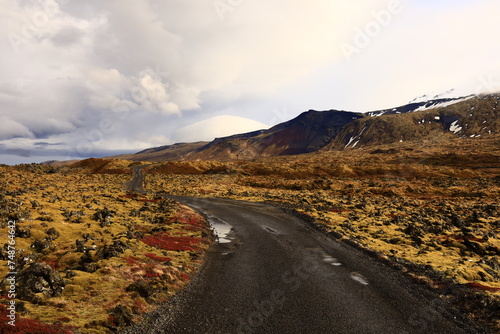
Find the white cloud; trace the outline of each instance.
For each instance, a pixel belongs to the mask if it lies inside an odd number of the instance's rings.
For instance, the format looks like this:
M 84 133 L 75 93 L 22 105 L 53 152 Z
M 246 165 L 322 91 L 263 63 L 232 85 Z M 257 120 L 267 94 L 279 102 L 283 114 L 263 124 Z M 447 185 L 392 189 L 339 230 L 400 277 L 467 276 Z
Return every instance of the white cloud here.
M 227 115 L 219 115 L 184 127 L 178 130 L 173 134 L 177 142 L 210 141 L 214 139 L 240 133 L 243 133 L 270 128 L 265 124 L 246 118 Z
M 58 142 L 63 138 L 72 151 L 88 141 L 98 150 L 129 147 L 133 150 L 151 144 L 167 145 L 179 127 L 206 120 L 231 107 L 230 115 L 254 119 L 269 123 L 276 118 L 272 111 L 285 108 L 295 114 L 311 108 L 334 108 L 363 111 L 400 104 L 429 91 L 445 90 L 468 83 L 485 86 L 484 81 L 500 83 L 499 46 L 492 37 L 500 28 L 497 16 L 500 6 L 497 0 L 431 2 L 399 0 L 403 9 L 348 63 L 339 45 L 353 42 L 357 32 L 376 20 L 376 15 L 387 9 L 392 0 L 350 1 L 346 0 L 276 1 L 234 1 L 222 21 L 210 0 L 146 0 L 142 1 L 128 0 L 112 1 L 1 0 L 0 29 L 4 36 L 0 40 L 0 117 L 6 121 L 0 124 L 0 145 L 15 147 L 7 138 L 26 137 L 26 152 L 48 152 L 48 148 L 34 145 L 39 140 Z M 103 132 L 102 121 L 112 120 L 113 130 Z M 98 145 L 86 137 L 89 132 L 102 139 Z M 235 127 L 230 134 L 246 130 Z
M 34 136 L 32 132 L 28 128 L 22 124 L 5 116 L 0 116 L 0 140 L 10 139 L 18 137 L 26 137 L 33 138 Z
M 141 134 L 138 134 L 135 146 L 139 148 L 148 148 L 162 146 L 166 144 L 166 143 L 170 143 L 173 141 L 167 137 L 162 135 L 150 136 L 144 133 L 139 133 Z M 129 146 L 123 148 L 125 149 L 130 147 L 130 143 Z

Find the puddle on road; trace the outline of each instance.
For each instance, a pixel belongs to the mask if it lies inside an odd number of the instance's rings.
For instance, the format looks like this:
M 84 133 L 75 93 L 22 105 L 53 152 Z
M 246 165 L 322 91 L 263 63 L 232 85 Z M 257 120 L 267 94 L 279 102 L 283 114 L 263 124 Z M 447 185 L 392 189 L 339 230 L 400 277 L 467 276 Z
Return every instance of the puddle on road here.
M 332 256 L 331 256 L 324 251 L 323 250 L 319 250 L 319 252 L 322 258 L 322 261 L 326 263 L 330 264 L 333 266 L 341 266 L 342 264 L 337 259 Z
M 367 279 L 362 275 L 361 274 L 356 272 L 352 272 L 350 275 L 351 279 L 355 280 L 356 281 L 361 284 L 365 285 L 369 285 L 369 283 Z
M 268 226 L 263 225 L 262 228 L 267 231 L 273 234 L 277 235 L 281 234 L 279 232 Z
M 215 217 L 208 217 L 207 219 L 210 225 L 213 230 L 218 242 L 221 243 L 230 243 L 233 239 L 229 236 L 232 231 L 233 227 L 230 225 Z
M 328 263 L 334 266 L 341 266 L 342 264 L 335 258 L 327 255 L 323 257 L 323 262 Z

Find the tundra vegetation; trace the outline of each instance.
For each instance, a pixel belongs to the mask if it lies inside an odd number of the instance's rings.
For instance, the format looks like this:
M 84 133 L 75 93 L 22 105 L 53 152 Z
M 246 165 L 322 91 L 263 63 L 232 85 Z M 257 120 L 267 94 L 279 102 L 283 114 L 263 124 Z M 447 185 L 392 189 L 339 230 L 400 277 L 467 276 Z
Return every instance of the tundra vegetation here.
M 165 162 L 147 167 L 146 186 L 149 191 L 159 191 L 182 196 L 219 197 L 271 203 L 297 213 L 314 227 L 335 238 L 359 247 L 376 258 L 402 271 L 439 292 L 443 298 L 458 306 L 472 317 L 480 319 L 500 328 L 500 140 L 496 137 L 483 140 L 458 138 L 438 145 L 433 141 L 410 142 L 356 149 L 257 159 L 250 161 L 216 162 L 198 161 Z
M 10 301 L 6 292 L 9 284 L 4 280 L 2 285 L 0 333 L 111 333 L 120 328 L 141 320 L 142 315 L 155 309 L 187 284 L 202 262 L 211 241 L 208 223 L 190 208 L 163 197 L 124 191 L 124 184 L 131 178 L 131 166 L 140 164 L 117 160 L 89 159 L 69 166 L 55 167 L 34 164 L 0 167 L 0 276 L 3 280 L 8 271 L 7 233 L 9 221 L 16 221 L 15 248 L 16 296 L 16 327 L 8 325 L 6 318 L 6 306 Z
M 144 167 L 146 193 L 126 192 L 123 187 L 133 174 L 131 168 L 145 163 L 111 159 L 90 159 L 59 167 L 35 165 L 0 166 L 0 277 L 6 277 L 8 254 L 5 244 L 8 239 L 8 221 L 16 221 L 17 325 L 13 332 L 54 333 L 110 333 L 141 320 L 141 316 L 153 310 L 185 286 L 203 262 L 211 243 L 210 227 L 203 218 L 187 207 L 166 198 L 165 194 L 201 197 L 219 197 L 264 202 L 279 206 L 302 217 L 307 223 L 336 239 L 351 244 L 435 290 L 449 303 L 457 306 L 474 318 L 500 328 L 500 139 L 494 136 L 486 139 L 459 139 L 440 142 L 426 140 L 298 155 L 260 158 L 246 161 L 182 161 L 151 163 Z M 3 280 L 1 304 L 8 305 L 7 291 L 9 283 Z M 2 321 L 0 331 L 5 331 L 7 321 Z M 7 314 L 6 306 L 0 306 L 1 314 Z

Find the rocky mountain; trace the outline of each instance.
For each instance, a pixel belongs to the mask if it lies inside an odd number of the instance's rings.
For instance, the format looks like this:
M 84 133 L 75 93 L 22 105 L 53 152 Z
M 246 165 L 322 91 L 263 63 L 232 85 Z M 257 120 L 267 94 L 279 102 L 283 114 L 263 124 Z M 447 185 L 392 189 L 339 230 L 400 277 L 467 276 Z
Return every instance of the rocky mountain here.
M 428 101 L 412 102 L 406 105 L 395 108 L 362 113 L 335 110 L 321 111 L 310 110 L 289 121 L 277 125 L 269 129 L 219 138 L 211 142 L 183 143 L 148 149 L 134 154 L 119 156 L 118 158 L 138 161 L 209 160 L 250 160 L 261 157 L 292 155 L 322 151 L 351 149 L 402 142 L 428 140 L 436 141 L 457 138 L 483 138 L 500 133 L 500 124 L 498 106 L 500 99 L 500 94 L 474 95 L 458 98 L 440 98 Z
M 335 139 L 323 148 L 323 150 L 336 150 L 349 149 L 401 142 L 430 140 L 435 142 L 457 138 L 483 138 L 500 133 L 500 125 L 499 110 L 500 94 L 492 94 L 488 95 L 475 96 L 445 101 L 432 101 L 411 111 L 401 112 L 401 108 L 406 109 L 409 105 L 391 111 L 368 113 L 371 117 L 366 117 L 347 125 Z
M 289 121 L 277 125 L 267 130 L 263 130 L 214 139 L 211 143 L 177 144 L 149 149 L 130 155 L 118 156 L 122 158 L 137 161 L 207 160 L 249 160 L 259 157 L 291 155 L 314 152 L 320 149 L 332 141 L 342 130 L 348 124 L 366 116 L 362 114 L 335 110 L 321 111 L 310 110 Z

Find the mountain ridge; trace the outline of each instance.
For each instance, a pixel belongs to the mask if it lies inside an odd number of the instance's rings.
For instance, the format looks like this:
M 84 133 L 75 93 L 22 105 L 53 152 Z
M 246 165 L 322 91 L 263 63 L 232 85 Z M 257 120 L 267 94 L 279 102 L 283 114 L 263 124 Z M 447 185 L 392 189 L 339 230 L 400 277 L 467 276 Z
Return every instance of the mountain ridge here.
M 455 104 L 447 105 L 445 101 L 437 103 L 435 108 L 423 109 L 400 114 L 387 114 L 382 117 L 370 117 L 347 125 L 337 137 L 323 149 L 323 151 L 344 149 L 409 141 L 414 141 L 461 138 L 477 138 L 500 133 L 500 114 L 498 108 L 500 100 L 500 94 L 490 94 L 458 100 Z
M 331 109 L 323 111 L 309 110 L 288 121 L 276 125 L 268 129 L 218 138 L 210 142 L 180 143 L 151 148 L 132 154 L 110 157 L 138 161 L 171 161 L 180 160 L 185 161 L 208 160 L 228 161 L 233 160 L 251 160 L 262 157 L 290 155 L 367 147 L 408 141 L 435 140 L 450 140 L 457 137 L 464 138 L 478 138 L 498 134 L 500 130 L 498 106 L 500 99 L 500 94 L 485 94 L 451 98 L 440 98 L 433 100 L 409 103 L 402 106 L 363 113 Z

